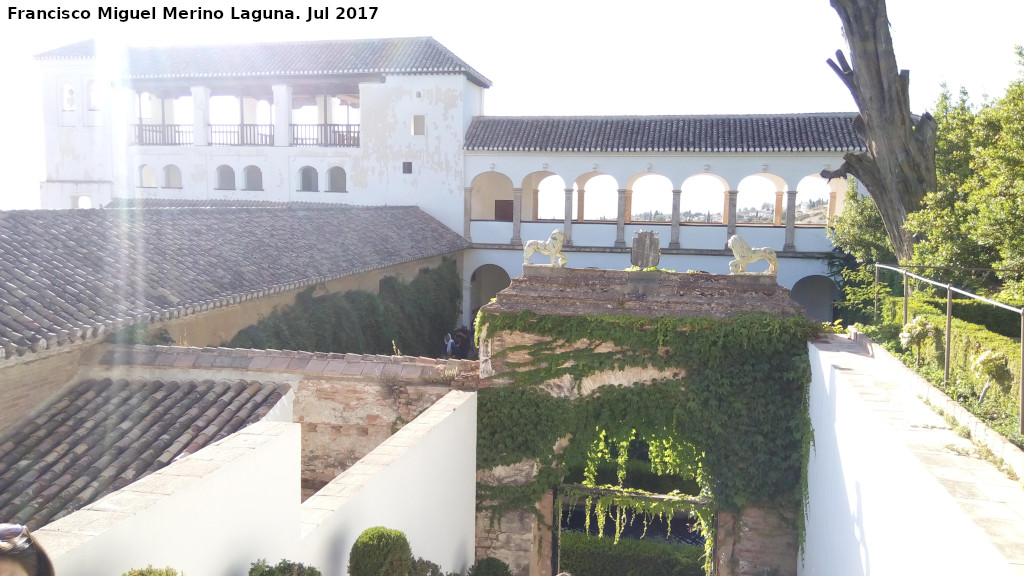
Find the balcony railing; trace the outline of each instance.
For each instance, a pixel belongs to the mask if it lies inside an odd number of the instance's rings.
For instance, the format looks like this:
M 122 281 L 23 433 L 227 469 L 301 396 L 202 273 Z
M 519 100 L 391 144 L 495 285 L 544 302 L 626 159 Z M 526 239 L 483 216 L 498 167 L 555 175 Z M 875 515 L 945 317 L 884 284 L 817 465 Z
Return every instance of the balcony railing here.
M 136 124 L 135 129 L 135 145 L 153 145 L 186 146 L 193 144 L 193 125 L 163 124 Z
M 209 125 L 209 145 L 230 146 L 274 146 L 274 126 L 269 124 L 232 124 L 228 125 Z
M 292 146 L 359 147 L 359 124 L 316 124 L 312 125 L 300 124 L 292 124 Z

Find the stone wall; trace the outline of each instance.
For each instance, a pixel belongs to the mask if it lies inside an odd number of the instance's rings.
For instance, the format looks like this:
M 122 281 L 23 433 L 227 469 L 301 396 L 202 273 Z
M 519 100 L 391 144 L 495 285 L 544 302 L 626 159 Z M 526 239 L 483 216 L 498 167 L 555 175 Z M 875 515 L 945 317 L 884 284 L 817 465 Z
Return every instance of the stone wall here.
M 64 347 L 45 351 L 17 359 L 8 359 L 0 371 L 0 438 L 4 435 L 15 423 L 44 405 L 48 398 L 62 389 L 74 376 L 78 369 L 80 359 L 87 345 L 78 343 Z
M 768 574 L 775 576 L 797 576 L 797 545 L 796 515 L 798 511 L 781 512 L 746 506 L 739 513 L 719 512 L 717 516 L 717 529 L 714 564 L 717 576 L 757 576 Z

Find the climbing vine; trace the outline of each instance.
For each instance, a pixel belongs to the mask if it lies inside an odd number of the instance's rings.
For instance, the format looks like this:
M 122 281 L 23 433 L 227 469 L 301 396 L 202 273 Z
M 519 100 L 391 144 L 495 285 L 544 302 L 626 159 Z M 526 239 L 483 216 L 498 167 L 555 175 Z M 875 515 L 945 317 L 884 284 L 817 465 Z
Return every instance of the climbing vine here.
M 565 493 L 562 497 L 583 498 L 598 510 L 599 524 L 614 505 L 615 536 L 620 533 L 628 512 L 647 516 L 689 511 L 701 518 L 706 535 L 710 530 L 710 514 L 719 509 L 737 511 L 747 505 L 800 510 L 806 492 L 805 473 L 812 434 L 808 411 L 809 366 L 806 341 L 815 334 L 815 326 L 802 318 L 749 313 L 725 319 L 615 316 L 548 316 L 525 311 L 515 314 L 479 314 L 477 334 L 489 338 L 504 332 L 531 334 L 537 342 L 508 346 L 495 352 L 491 360 L 503 370 L 494 377 L 508 385 L 480 390 L 478 398 L 478 469 L 529 461 L 536 462 L 537 472 L 532 481 L 520 486 L 479 484 L 480 507 L 497 515 L 511 509 L 531 509 L 546 491 L 561 483 L 568 469 L 583 468 L 585 486 L 596 487 L 596 467 L 602 462 L 615 462 L 618 486 L 598 498 L 591 493 Z M 696 479 L 700 498 L 650 500 L 640 491 L 623 488 L 627 477 L 627 446 L 637 438 L 647 442 L 651 471 Z M 581 395 L 583 378 L 601 372 L 631 367 L 656 369 L 666 377 L 641 385 L 600 387 L 596 392 Z M 555 381 L 572 383 L 577 394 L 554 398 L 542 385 Z
M 276 308 L 257 323 L 243 329 L 228 342 L 227 346 L 262 349 L 284 349 L 312 351 L 390 354 L 397 350 L 409 355 L 438 356 L 442 350 L 442 336 L 452 330 L 461 300 L 461 283 L 454 261 L 446 259 L 442 264 L 405 283 L 394 277 L 385 277 L 380 284 L 380 294 L 356 290 L 313 297 L 313 286 L 298 294 L 294 305 Z

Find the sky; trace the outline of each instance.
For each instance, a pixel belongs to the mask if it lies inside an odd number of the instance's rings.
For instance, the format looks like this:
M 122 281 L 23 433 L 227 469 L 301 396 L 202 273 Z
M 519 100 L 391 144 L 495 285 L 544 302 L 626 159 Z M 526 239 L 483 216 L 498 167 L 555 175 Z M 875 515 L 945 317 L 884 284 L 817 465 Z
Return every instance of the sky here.
M 837 14 L 826 0 L 741 0 L 596 2 L 523 0 L 515 3 L 454 0 L 383 0 L 359 5 L 378 7 L 372 20 L 334 20 L 339 4 L 252 0 L 231 2 L 214 0 L 192 5 L 158 0 L 126 3 L 119 8 L 180 7 L 224 10 L 222 20 L 98 20 L 99 4 L 78 0 L 20 0 L 20 4 L 6 4 L 0 17 L 0 66 L 7 79 L 0 91 L 5 131 L 0 166 L 5 181 L 0 193 L 0 209 L 38 208 L 38 182 L 43 179 L 40 89 L 34 54 L 92 37 L 136 46 L 415 36 L 432 36 L 493 82 L 485 98 L 486 115 L 621 115 L 778 113 L 854 111 L 852 97 L 824 61 L 846 46 Z M 933 109 L 943 81 L 953 89 L 966 86 L 974 102 L 1001 95 L 1008 84 L 1022 75 L 1013 47 L 1024 43 L 1024 3 L 1019 0 L 887 0 L 889 17 L 898 66 L 910 70 L 912 107 L 916 113 Z M 12 20 L 11 9 L 59 8 L 91 10 L 90 20 Z M 300 20 L 231 20 L 231 10 L 293 9 Z M 328 8 L 332 19 L 305 22 L 308 8 Z

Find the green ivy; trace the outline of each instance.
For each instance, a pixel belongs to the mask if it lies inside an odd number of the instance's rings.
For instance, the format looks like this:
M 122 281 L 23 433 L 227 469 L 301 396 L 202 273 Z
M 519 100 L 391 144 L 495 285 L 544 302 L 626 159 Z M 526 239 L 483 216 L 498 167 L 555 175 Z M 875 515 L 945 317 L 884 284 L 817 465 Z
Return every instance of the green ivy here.
M 719 509 L 737 511 L 747 505 L 800 509 L 806 493 L 805 473 L 812 433 L 808 409 L 809 364 L 806 343 L 818 328 L 801 317 L 779 317 L 766 314 L 744 314 L 725 319 L 699 318 L 643 318 L 628 316 L 546 316 L 526 311 L 516 314 L 488 314 L 480 311 L 477 333 L 492 337 L 502 332 L 521 332 L 539 337 L 539 343 L 494 351 L 493 360 L 503 359 L 505 372 L 494 377 L 512 382 L 508 386 L 482 389 L 478 395 L 478 468 L 483 469 L 529 460 L 538 462 L 538 475 L 524 486 L 477 485 L 482 508 L 497 513 L 511 509 L 531 509 L 545 492 L 561 483 L 568 469 L 592 470 L 600 461 L 615 461 L 621 487 L 627 462 L 622 447 L 635 438 L 651 445 L 652 468 L 665 473 L 686 472 L 697 479 L 701 494 L 712 503 L 706 510 L 696 510 L 708 534 L 710 514 Z M 552 397 L 540 384 L 570 376 L 578 387 L 582 378 L 600 371 L 644 366 L 667 371 L 675 376 L 632 387 L 602 387 L 598 392 L 573 399 Z M 555 456 L 552 448 L 559 439 L 570 439 L 565 450 Z M 631 509 L 646 512 L 652 506 L 637 498 Z M 613 503 L 621 509 L 627 508 L 625 498 Z M 611 502 L 600 504 L 606 511 Z
M 391 276 L 381 280 L 380 294 L 356 290 L 313 297 L 314 286 L 298 293 L 294 305 L 276 308 L 257 323 L 243 329 L 228 342 L 226 346 L 259 349 L 277 349 L 374 354 L 392 354 L 396 348 L 406 355 L 421 356 L 440 356 L 443 335 L 453 330 L 453 324 L 459 312 L 462 292 L 460 279 L 454 261 L 447 259 L 439 266 L 423 273 L 407 283 Z

